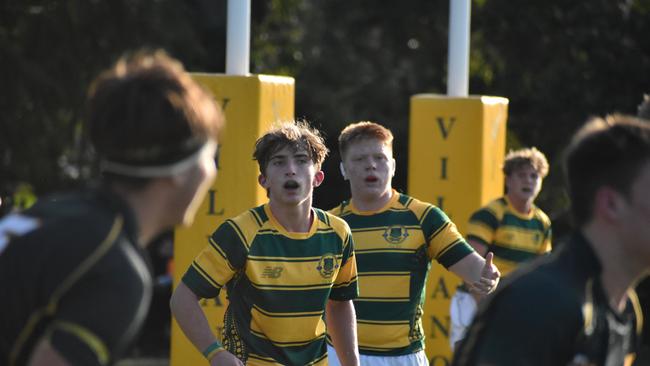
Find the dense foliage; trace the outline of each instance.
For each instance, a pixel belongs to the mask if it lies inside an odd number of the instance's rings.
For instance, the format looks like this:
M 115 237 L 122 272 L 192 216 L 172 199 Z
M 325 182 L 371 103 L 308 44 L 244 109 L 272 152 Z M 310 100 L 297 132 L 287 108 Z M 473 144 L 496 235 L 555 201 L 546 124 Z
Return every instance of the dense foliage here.
M 0 3 L 0 144 L 0 183 L 8 190 L 18 181 L 32 182 L 39 194 L 73 185 L 85 175 L 91 158 L 82 127 L 84 93 L 91 78 L 125 50 L 146 46 L 165 48 L 193 71 L 224 72 L 226 0 L 159 0 L 27 1 L 7 0 Z M 589 116 L 618 111 L 632 114 L 650 83 L 650 0 L 594 0 L 590 1 L 534 0 L 519 2 L 501 0 L 473 0 L 470 93 L 504 96 L 510 99 L 509 138 L 511 145 L 535 145 L 547 153 L 553 166 L 541 198 L 541 205 L 555 217 L 565 206 L 559 165 L 561 149 L 572 131 Z M 297 79 L 296 115 L 312 121 L 326 132 L 333 153 L 325 167 L 329 182 L 317 191 L 316 204 L 328 208 L 346 195 L 339 188 L 335 137 L 345 123 L 360 120 L 374 120 L 391 127 L 396 135 L 397 174 L 394 185 L 405 191 L 409 96 L 421 92 L 445 93 L 448 10 L 448 0 L 418 0 L 379 2 L 372 0 L 345 1 L 341 0 L 253 0 L 251 72 L 290 75 Z

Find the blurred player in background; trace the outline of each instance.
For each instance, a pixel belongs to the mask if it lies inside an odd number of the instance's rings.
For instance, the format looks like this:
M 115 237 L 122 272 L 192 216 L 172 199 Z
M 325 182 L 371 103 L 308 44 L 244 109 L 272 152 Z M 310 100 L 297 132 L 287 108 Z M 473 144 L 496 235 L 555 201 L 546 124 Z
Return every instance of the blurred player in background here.
M 543 180 L 547 175 L 549 166 L 545 155 L 534 147 L 511 151 L 506 155 L 502 169 L 505 176 L 506 194 L 502 197 L 492 201 L 471 215 L 466 236 L 469 243 L 480 255 L 484 256 L 489 252 L 494 253 L 494 262 L 504 278 L 521 264 L 551 251 L 551 223 L 546 214 L 533 203 L 541 190 Z M 450 301 L 450 316 L 451 320 L 450 343 L 452 350 L 463 337 L 475 314 L 479 296 L 470 292 L 467 285 L 463 284 L 457 290 Z

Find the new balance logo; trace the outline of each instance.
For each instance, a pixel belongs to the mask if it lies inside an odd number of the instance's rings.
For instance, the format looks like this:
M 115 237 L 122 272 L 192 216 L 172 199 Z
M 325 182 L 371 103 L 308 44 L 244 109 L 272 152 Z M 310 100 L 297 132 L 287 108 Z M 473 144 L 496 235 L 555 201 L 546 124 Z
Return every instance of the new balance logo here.
M 283 267 L 279 266 L 275 267 L 266 266 L 264 270 L 262 276 L 264 278 L 268 278 L 275 279 L 280 277 L 283 270 Z

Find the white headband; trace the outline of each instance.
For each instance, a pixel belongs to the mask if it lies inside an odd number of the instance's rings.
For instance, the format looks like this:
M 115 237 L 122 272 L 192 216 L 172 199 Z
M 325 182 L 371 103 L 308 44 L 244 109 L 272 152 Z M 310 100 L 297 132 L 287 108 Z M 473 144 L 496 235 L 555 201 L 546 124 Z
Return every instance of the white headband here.
M 209 141 L 191 155 L 177 162 L 168 165 L 152 166 L 138 166 L 120 163 L 108 160 L 102 160 L 101 165 L 101 171 L 139 178 L 151 178 L 171 176 L 182 172 L 188 169 L 203 158 L 204 154 L 211 157 L 215 154 L 218 145 L 213 141 Z

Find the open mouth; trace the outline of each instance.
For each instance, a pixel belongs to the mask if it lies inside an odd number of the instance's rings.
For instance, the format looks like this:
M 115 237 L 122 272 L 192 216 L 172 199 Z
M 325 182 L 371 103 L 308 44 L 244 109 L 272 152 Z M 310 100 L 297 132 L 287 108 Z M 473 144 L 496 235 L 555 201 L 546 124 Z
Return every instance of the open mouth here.
M 299 183 L 293 180 L 288 180 L 290 181 L 285 182 L 283 186 L 284 189 L 293 190 L 298 189 L 299 187 Z

